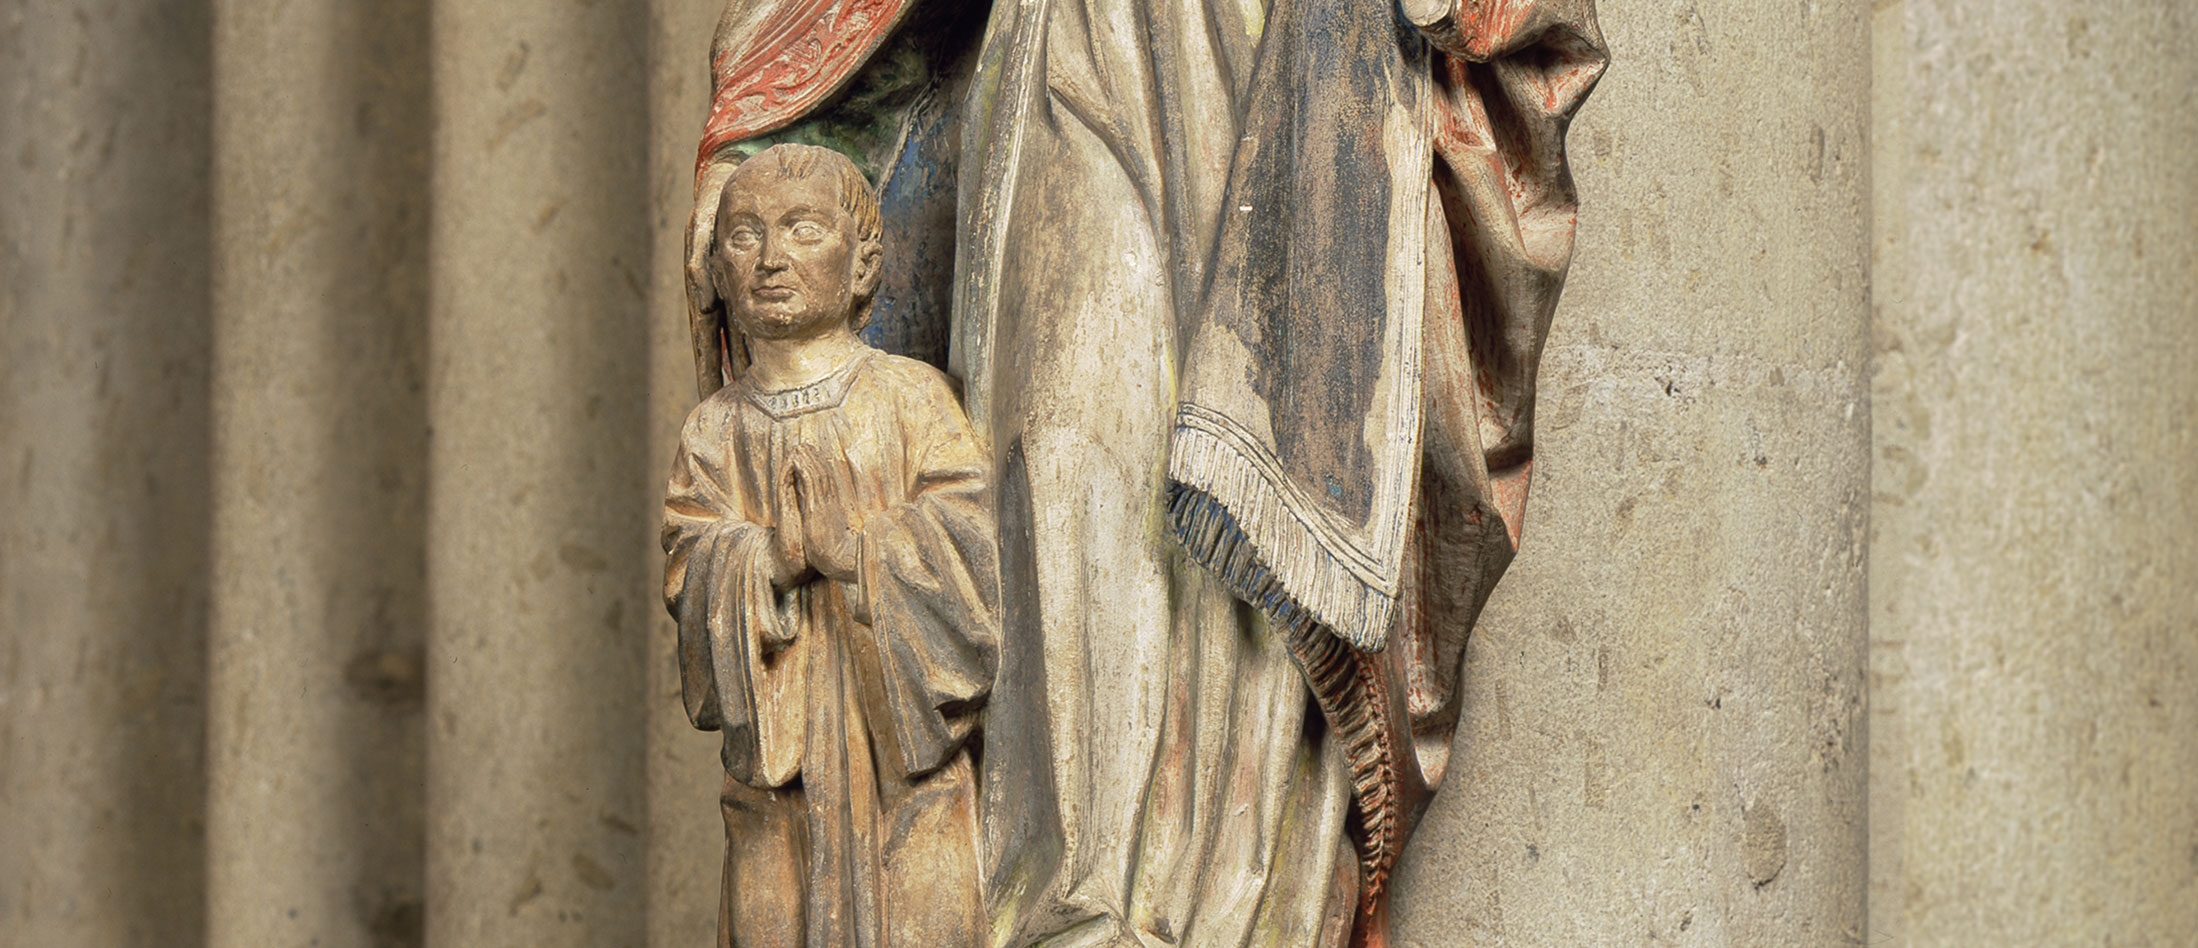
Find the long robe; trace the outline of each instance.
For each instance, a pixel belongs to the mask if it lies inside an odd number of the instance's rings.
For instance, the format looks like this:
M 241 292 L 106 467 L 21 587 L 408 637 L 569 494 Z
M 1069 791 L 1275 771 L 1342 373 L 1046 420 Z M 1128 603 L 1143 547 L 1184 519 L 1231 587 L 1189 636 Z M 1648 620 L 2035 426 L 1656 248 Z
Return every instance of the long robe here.
M 696 408 L 686 423 L 665 509 L 666 603 L 679 619 L 683 686 L 689 714 L 697 727 L 724 731 L 722 804 L 728 838 L 720 932 L 725 946 L 968 946 L 982 943 L 974 770 L 966 744 L 994 678 L 998 642 L 996 530 L 985 485 L 988 465 L 942 376 L 928 365 L 866 349 L 827 377 L 799 389 L 765 393 L 744 382 L 723 388 Z M 786 516 L 793 477 L 845 503 L 860 534 L 857 575 L 851 584 L 817 578 L 782 592 L 771 585 L 771 533 Z
M 992 454 L 1002 536 L 1004 646 L 983 768 L 988 892 L 995 945 L 1338 945 L 1360 920 L 1425 796 L 1442 781 L 1457 710 L 1456 675 L 1467 632 L 1517 545 L 1531 460 L 1534 371 L 1570 258 L 1575 199 L 1562 145 L 1566 126 L 1605 62 L 1590 0 L 1406 0 L 1376 82 L 1324 82 L 1331 48 L 1299 16 L 1388 16 L 1397 6 L 1246 0 L 1022 0 L 992 4 L 981 50 L 941 76 L 947 116 L 911 108 L 884 187 L 887 208 L 937 199 L 940 174 L 953 175 L 954 298 L 949 312 L 901 309 L 892 318 L 946 320 L 952 342 L 946 366 L 965 383 L 971 416 Z M 1234 201 L 1265 169 L 1255 153 L 1294 96 L 1373 98 L 1319 103 L 1340 115 L 1405 115 L 1366 170 L 1387 174 L 1385 212 L 1319 225 L 1303 247 L 1256 246 L 1237 261 L 1334 260 L 1342 247 L 1382 280 L 1384 355 L 1400 357 L 1374 434 L 1305 427 L 1300 461 L 1368 449 L 1379 470 L 1366 515 L 1399 528 L 1373 536 L 1366 599 L 1389 604 L 1360 615 L 1349 649 L 1323 623 L 1276 625 L 1276 602 L 1205 556 L 1186 555 L 1175 505 L 1185 386 L 1228 397 L 1229 375 L 1187 375 L 1217 298 L 1245 295 L 1229 262 L 1230 213 L 1272 212 L 1272 201 Z M 718 37 L 713 111 L 697 169 L 704 193 L 750 134 L 801 135 L 803 122 L 850 124 L 827 92 L 862 80 L 847 66 L 889 42 L 888 29 L 948 10 L 875 0 L 785 0 L 732 7 Z M 1246 390 L 1318 363 L 1269 352 L 1241 366 Z M 1379 746 L 1370 756 L 1352 729 L 1372 717 Z M 1298 116 L 1300 145 L 1330 129 Z M 1310 332 L 1352 342 L 1352 322 Z M 1301 78 L 1261 85 L 1270 63 Z M 814 70 L 806 84 L 787 84 L 788 64 Z M 1363 44 L 1380 25 L 1361 19 L 1350 39 Z M 1367 312 L 1303 313 L 1356 322 Z M 1313 697 L 1339 680 L 1359 690 Z M 707 377 L 724 360 L 698 352 Z

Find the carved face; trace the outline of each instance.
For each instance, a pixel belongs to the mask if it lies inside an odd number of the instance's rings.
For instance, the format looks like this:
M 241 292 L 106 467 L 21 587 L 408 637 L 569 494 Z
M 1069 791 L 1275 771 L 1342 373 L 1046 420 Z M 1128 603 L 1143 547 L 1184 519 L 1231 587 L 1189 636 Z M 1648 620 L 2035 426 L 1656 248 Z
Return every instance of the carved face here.
M 811 339 L 848 326 L 857 291 L 876 278 L 875 256 L 863 254 L 851 215 L 841 206 L 833 176 L 820 173 L 789 179 L 771 173 L 736 173 L 726 184 L 719 207 L 715 243 L 710 256 L 712 277 L 730 315 L 744 334 L 767 339 Z

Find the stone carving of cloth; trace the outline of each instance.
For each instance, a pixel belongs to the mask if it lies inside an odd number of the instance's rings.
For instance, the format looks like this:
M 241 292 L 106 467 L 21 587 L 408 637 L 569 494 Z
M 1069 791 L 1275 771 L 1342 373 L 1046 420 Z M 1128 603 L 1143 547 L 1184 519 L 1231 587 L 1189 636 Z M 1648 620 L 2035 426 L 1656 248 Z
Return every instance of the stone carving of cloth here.
M 887 946 L 981 944 L 974 771 L 965 744 L 991 686 L 997 662 L 997 533 L 985 487 L 987 464 L 942 377 L 927 365 L 866 350 L 827 378 L 795 390 L 765 394 L 739 381 L 701 403 L 686 423 L 665 509 L 666 602 L 679 619 L 683 691 L 695 725 L 723 731 L 728 839 L 721 937 L 726 945 Z M 862 515 L 858 582 L 841 584 L 819 579 L 780 593 L 772 588 L 770 546 L 795 468 L 805 484 L 823 478 Z
M 1564 128 L 1604 64 L 1590 0 L 1411 1 L 1401 6 L 1333 0 L 1024 0 L 994 4 L 950 129 L 960 134 L 950 370 L 965 382 L 970 415 L 994 455 L 1004 569 L 1003 655 L 984 758 L 988 877 L 995 945 L 1335 945 L 1372 906 L 1422 797 L 1444 776 L 1464 637 L 1516 546 L 1530 463 L 1534 369 L 1570 255 L 1575 199 L 1562 148 Z M 737 62 L 718 85 L 743 88 Z

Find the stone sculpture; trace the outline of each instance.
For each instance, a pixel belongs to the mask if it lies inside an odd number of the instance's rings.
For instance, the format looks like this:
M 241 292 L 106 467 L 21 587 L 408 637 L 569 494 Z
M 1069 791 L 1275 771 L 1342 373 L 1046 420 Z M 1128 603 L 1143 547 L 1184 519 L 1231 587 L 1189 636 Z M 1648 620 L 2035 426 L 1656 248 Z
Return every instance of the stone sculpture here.
M 1563 131 L 1606 63 L 1590 0 L 1032 0 L 982 8 L 901 0 L 768 0 L 729 3 L 712 43 L 713 103 L 698 156 L 688 271 L 699 388 L 706 395 L 754 370 L 710 263 L 726 192 L 748 154 L 775 141 L 831 144 L 879 176 L 887 248 L 869 340 L 943 368 L 963 389 L 998 523 L 1000 650 L 980 761 L 984 939 L 990 945 L 1385 945 L 1389 875 L 1427 797 L 1444 779 L 1465 636 L 1517 546 L 1531 462 L 1534 372 L 1570 256 L 1575 206 Z
M 929 365 L 869 348 L 853 332 L 869 312 L 880 264 L 878 207 L 866 181 L 846 159 L 826 149 L 782 144 L 743 164 L 722 189 L 706 254 L 709 277 L 751 359 L 744 374 L 700 403 L 686 423 L 665 506 L 666 602 L 678 620 L 684 697 L 695 725 L 724 732 L 722 805 L 727 835 L 720 931 L 724 945 L 976 945 L 981 922 L 975 773 L 967 744 L 993 682 L 998 642 L 997 536 L 987 492 L 988 463 L 941 374 Z

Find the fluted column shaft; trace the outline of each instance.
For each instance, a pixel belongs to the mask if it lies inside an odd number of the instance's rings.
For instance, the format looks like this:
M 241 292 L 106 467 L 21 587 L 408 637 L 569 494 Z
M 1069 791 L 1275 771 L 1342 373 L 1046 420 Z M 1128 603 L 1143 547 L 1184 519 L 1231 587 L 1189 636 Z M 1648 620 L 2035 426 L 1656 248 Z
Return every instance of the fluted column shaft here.
M 1852 0 L 1777 7 L 1721 0 L 1670 8 L 1604 2 L 1599 10 L 1615 63 L 1572 129 L 1570 154 L 1582 197 L 1577 255 L 1542 365 L 1533 485 L 1522 551 L 1482 617 L 1464 665 L 1462 714 L 1448 779 L 1397 880 L 1400 940 L 1428 945 L 1849 945 L 1862 941 L 1865 902 L 1864 571 L 1870 462 L 1868 227 L 1869 4 Z
M 216 0 L 216 31 L 214 528 L 211 585 L 207 931 L 211 945 L 376 946 L 420 937 L 424 865 L 424 506 L 427 205 L 427 7 L 425 1 L 302 0 L 278 5 Z
M 0 318 L 0 945 L 189 946 L 199 941 L 202 883 L 204 560 L 207 513 L 207 9 L 198 1 L 91 0 L 67 3 L 0 2 Z
M 435 115 L 430 418 L 429 582 L 430 596 L 428 940 L 436 946 L 582 946 L 632 944 L 643 939 L 644 683 L 645 622 L 658 606 L 653 521 L 645 514 L 663 473 L 647 460 L 646 189 L 646 3 L 639 0 L 534 7 L 482 0 L 438 0 L 433 11 Z
M 651 262 L 647 276 L 650 377 L 647 460 L 654 487 L 645 516 L 659 516 L 663 483 L 676 453 L 680 428 L 696 400 L 683 268 L 685 229 L 693 204 L 692 159 L 709 104 L 709 47 L 716 20 L 725 11 L 722 0 L 650 0 L 648 209 Z M 717 799 L 723 772 L 717 734 L 696 731 L 686 719 L 676 656 L 677 626 L 660 607 L 647 616 L 648 821 L 647 826 L 648 944 L 654 948 L 683 948 L 714 944 L 725 837 Z M 651 567 L 661 563 L 661 553 L 644 558 Z

